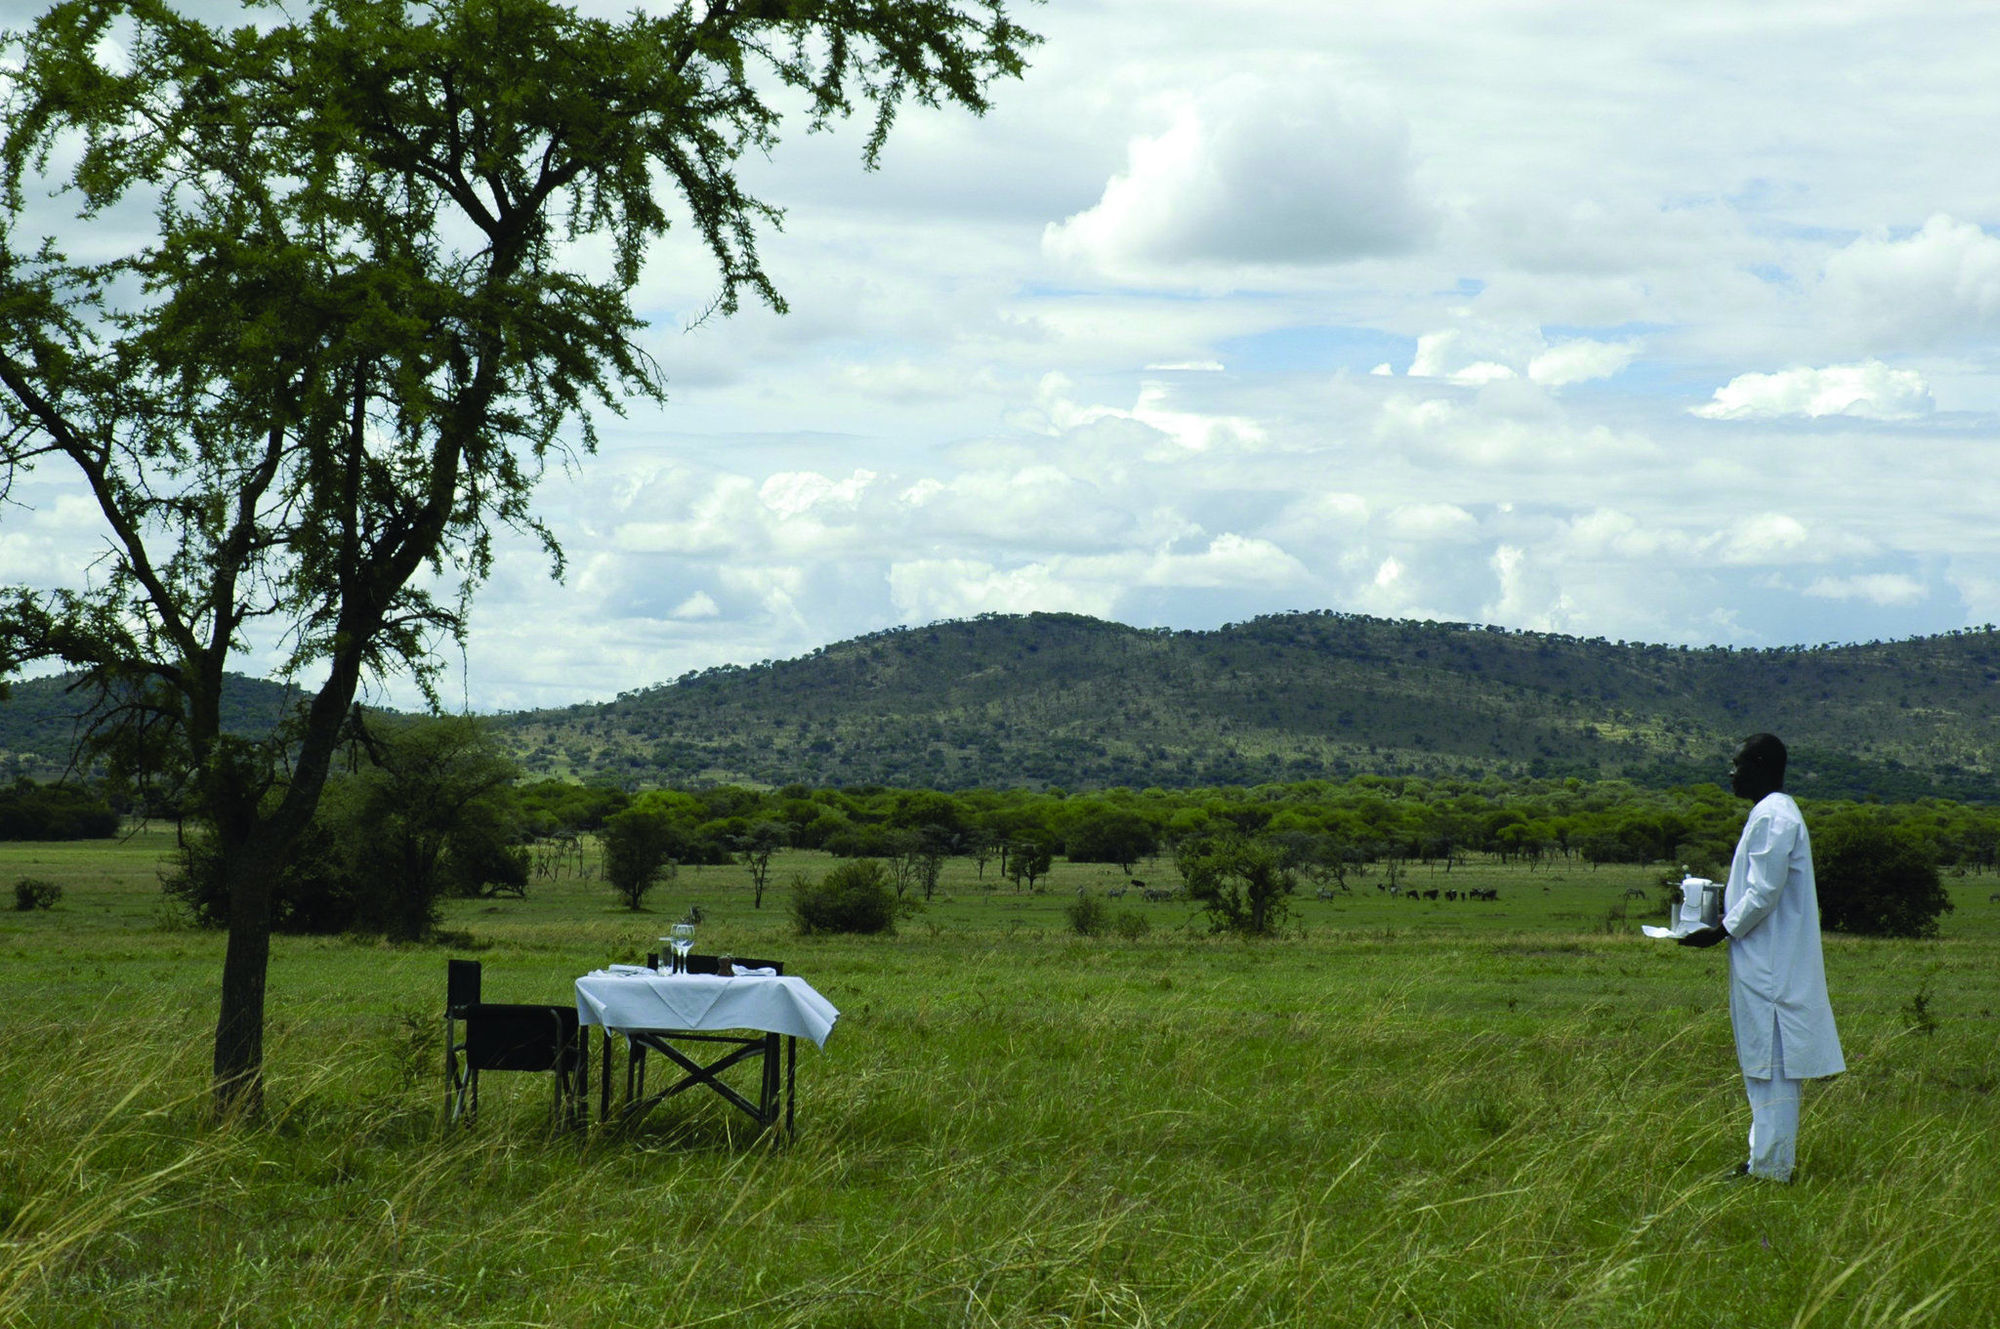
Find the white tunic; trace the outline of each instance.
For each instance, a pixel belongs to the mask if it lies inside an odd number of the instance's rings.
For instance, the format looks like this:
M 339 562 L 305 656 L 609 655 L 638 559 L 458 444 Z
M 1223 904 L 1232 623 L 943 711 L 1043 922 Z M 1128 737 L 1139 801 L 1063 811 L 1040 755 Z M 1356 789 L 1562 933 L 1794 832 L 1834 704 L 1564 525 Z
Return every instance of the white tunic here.
M 1789 795 L 1777 791 L 1760 800 L 1750 813 L 1734 854 L 1726 890 L 1723 925 L 1730 934 L 1731 1015 L 1743 1075 L 1766 1080 L 1773 1077 L 1773 1028 L 1780 1030 L 1784 1077 L 1791 1079 L 1819 1078 L 1840 1073 L 1846 1068 L 1826 990 L 1815 879 L 1808 832 L 1797 804 Z

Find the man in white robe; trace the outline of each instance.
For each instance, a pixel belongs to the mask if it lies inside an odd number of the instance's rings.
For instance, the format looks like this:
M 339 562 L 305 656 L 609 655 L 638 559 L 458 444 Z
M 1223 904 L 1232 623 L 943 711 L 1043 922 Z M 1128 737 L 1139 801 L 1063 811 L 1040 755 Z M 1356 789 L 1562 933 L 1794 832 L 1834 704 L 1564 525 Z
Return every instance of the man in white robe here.
M 1683 945 L 1706 946 L 1730 939 L 1731 1014 L 1739 1061 L 1752 1113 L 1748 1160 L 1737 1172 L 1787 1182 L 1795 1164 L 1800 1081 L 1840 1074 L 1845 1066 L 1826 989 L 1810 838 L 1796 802 L 1782 791 L 1787 751 L 1775 736 L 1758 733 L 1738 748 L 1731 766 L 1731 790 L 1754 802 L 1731 863 L 1721 927 L 1700 930 L 1681 940 Z

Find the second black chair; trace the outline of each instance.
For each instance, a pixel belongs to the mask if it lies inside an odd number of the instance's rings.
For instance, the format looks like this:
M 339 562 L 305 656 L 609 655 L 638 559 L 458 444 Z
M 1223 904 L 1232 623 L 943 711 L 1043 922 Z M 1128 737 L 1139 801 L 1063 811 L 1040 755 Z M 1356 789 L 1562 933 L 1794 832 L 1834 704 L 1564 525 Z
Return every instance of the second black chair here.
M 687 972 L 691 974 L 718 974 L 720 956 L 694 953 L 687 956 Z M 784 963 L 779 961 L 734 956 L 733 965 L 749 970 L 768 968 L 781 977 L 784 973 Z
M 481 1071 L 551 1073 L 555 1079 L 554 1110 L 557 1119 L 580 1125 L 587 1108 L 587 1043 L 580 1035 L 577 1009 L 571 1006 L 481 1002 L 478 961 L 448 961 L 447 1022 L 447 1070 L 452 1119 L 472 1120 L 477 1112 Z M 455 1027 L 463 1023 L 462 1038 Z

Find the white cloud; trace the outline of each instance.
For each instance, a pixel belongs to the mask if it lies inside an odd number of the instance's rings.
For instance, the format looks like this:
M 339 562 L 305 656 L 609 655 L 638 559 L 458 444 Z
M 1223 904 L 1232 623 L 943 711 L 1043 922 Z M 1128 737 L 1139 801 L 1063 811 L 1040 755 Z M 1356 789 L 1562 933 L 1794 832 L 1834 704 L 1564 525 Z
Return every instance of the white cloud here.
M 1109 180 L 1097 204 L 1045 229 L 1042 246 L 1051 256 L 1118 274 L 1189 263 L 1225 265 L 1317 265 L 1406 251 L 1427 234 L 1429 211 L 1415 196 L 1407 128 L 1394 116 L 1333 91 L 1325 71 L 1314 69 L 1283 77 L 1234 76 L 1179 104 L 1167 129 L 1131 140 L 1126 168 Z
M 1808 596 L 1836 600 L 1862 600 L 1878 606 L 1915 605 L 1927 596 L 1927 588 L 1914 578 L 1901 574 L 1865 574 L 1848 577 L 1822 577 L 1809 584 L 1803 592 Z
M 1750 517 L 1733 525 L 1723 539 L 1720 552 L 1723 561 L 1730 564 L 1757 564 L 1791 561 L 1796 557 L 1810 552 L 1811 533 L 1802 522 L 1786 514 L 1766 512 Z
M 904 621 L 912 622 L 993 612 L 1061 611 L 1114 617 L 1120 602 L 1136 588 L 1211 590 L 1274 588 L 1301 585 L 1310 577 L 1299 560 L 1268 540 L 1226 532 L 1211 539 L 1205 548 L 1187 552 L 1165 549 L 1098 555 L 1059 555 L 1006 568 L 975 558 L 917 559 L 892 563 L 887 574 L 890 597 Z
M 817 472 L 795 472 L 774 474 L 766 479 L 758 489 L 760 502 L 782 517 L 797 517 L 823 506 L 832 508 L 853 507 L 877 477 L 873 471 L 857 470 L 845 480 L 837 481 Z
M 1005 570 L 975 559 L 931 559 L 896 562 L 888 568 L 889 599 L 904 622 L 967 617 L 982 613 L 1072 612 L 1108 618 L 1113 612 L 1122 588 L 1093 581 L 1069 582 L 1054 565 L 1037 563 Z
M 1400 506 L 1384 514 L 1382 523 L 1385 533 L 1396 539 L 1424 542 L 1462 542 L 1471 538 L 1477 533 L 1478 521 L 1463 508 L 1447 503 L 1420 503 Z
M 715 600 L 705 591 L 698 591 L 682 602 L 670 612 L 669 617 L 678 620 L 689 620 L 712 619 L 720 616 L 721 610 Z
M 1478 384 L 1518 376 L 1513 364 L 1525 361 L 1540 338 L 1531 330 L 1474 323 L 1420 335 L 1407 375 L 1413 378 L 1442 378 L 1465 384 Z
M 1532 381 L 1554 387 L 1613 376 L 1630 365 L 1640 349 L 1634 342 L 1607 343 L 1584 339 L 1576 339 L 1554 345 L 1534 356 L 1529 363 L 1527 372 Z
M 1420 335 L 1408 375 L 1414 378 L 1443 378 L 1459 384 L 1474 386 L 1525 376 L 1540 385 L 1553 388 L 1614 375 L 1632 363 L 1640 349 L 1631 341 L 1608 342 L 1575 337 L 1550 345 L 1537 327 L 1466 317 L 1453 327 Z
M 1105 421 L 1129 421 L 1145 428 L 1130 439 L 1139 446 L 1144 457 L 1153 461 L 1177 460 L 1186 454 L 1225 450 L 1252 450 L 1262 447 L 1268 438 L 1262 425 L 1249 416 L 1211 414 L 1181 409 L 1174 404 L 1174 386 L 1164 381 L 1142 380 L 1135 403 L 1128 409 L 1099 404 L 1083 406 L 1072 397 L 1076 386 L 1061 374 L 1049 374 L 1037 385 L 1034 407 L 1009 414 L 1009 423 L 1054 437 Z
M 1771 374 L 1749 373 L 1738 376 L 1716 391 L 1710 402 L 1692 409 L 1692 414 L 1709 419 L 1749 419 L 1801 416 L 1812 418 L 1836 415 L 1884 421 L 1917 418 L 1932 411 L 1931 393 L 1921 374 L 1911 370 L 1893 369 L 1876 360 L 1861 364 L 1792 369 Z
M 1939 345 L 1984 336 L 2000 321 L 2000 239 L 1986 233 L 1980 226 L 1941 214 L 1931 216 L 1919 232 L 1899 240 L 1880 233 L 1859 239 L 1827 258 L 1823 276 L 1823 294 L 1838 315 L 1856 324 L 1857 335 L 1878 340 L 1889 335 L 1912 345 Z

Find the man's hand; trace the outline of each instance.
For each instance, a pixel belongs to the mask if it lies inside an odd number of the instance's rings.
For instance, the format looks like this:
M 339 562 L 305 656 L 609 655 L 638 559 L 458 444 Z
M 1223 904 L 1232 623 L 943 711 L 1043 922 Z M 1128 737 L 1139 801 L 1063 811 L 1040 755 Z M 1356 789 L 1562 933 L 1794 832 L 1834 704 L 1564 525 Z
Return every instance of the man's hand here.
M 1729 937 L 1727 931 L 1719 926 L 1698 929 L 1678 938 L 1678 945 L 1703 948 L 1713 946 Z

